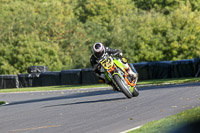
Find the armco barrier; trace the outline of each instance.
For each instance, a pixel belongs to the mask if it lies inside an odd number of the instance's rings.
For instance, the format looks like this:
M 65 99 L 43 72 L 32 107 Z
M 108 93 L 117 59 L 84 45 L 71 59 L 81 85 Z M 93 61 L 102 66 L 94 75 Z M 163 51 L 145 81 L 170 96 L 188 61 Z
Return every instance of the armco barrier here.
M 19 84 L 18 77 L 17 75 L 0 75 L 0 89 L 13 88 L 19 88 Z
M 98 84 L 99 82 L 98 77 L 97 77 L 92 69 L 93 68 L 88 68 L 86 69 L 82 69 L 81 73 L 82 72 L 81 76 L 82 74 L 81 80 L 82 78 L 82 84 Z
M 71 70 L 65 70 L 61 71 L 61 85 L 74 85 L 81 84 L 81 69 L 73 69 Z
M 40 78 L 42 86 L 52 86 L 61 85 L 61 72 L 44 72 L 40 74 Z

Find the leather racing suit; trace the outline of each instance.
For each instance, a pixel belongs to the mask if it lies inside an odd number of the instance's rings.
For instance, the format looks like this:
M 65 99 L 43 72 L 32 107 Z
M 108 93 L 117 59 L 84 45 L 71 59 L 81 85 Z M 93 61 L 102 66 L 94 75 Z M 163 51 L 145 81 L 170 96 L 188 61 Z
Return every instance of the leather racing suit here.
M 105 77 L 104 68 L 102 67 L 101 66 L 98 62 L 100 59 L 96 58 L 93 54 L 90 59 L 90 62 L 93 69 L 96 74 L 99 78 L 99 81 L 104 83 L 111 84 L 109 80 Z M 132 64 L 129 64 L 126 62 L 121 61 L 121 62 L 125 67 L 128 70 L 129 69 L 133 76 L 136 77 L 138 76 L 137 72 L 133 66 Z M 108 55 L 115 54 L 119 54 L 119 58 L 120 57 L 120 53 L 122 53 L 121 50 L 114 49 L 107 47 L 105 47 L 105 53 L 110 54 Z M 119 61 L 123 59 L 121 57 Z

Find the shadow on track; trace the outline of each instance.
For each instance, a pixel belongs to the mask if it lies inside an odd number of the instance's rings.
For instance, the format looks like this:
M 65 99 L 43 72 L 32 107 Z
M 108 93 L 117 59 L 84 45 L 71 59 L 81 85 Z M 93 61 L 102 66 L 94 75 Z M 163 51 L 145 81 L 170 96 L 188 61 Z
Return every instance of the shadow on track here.
M 94 96 L 101 95 L 103 95 L 112 94 L 117 93 L 112 90 L 97 90 L 99 91 L 95 91 L 80 93 L 76 93 L 63 96 L 52 97 L 46 98 L 36 99 L 21 101 L 9 103 L 10 104 L 4 106 L 8 106 L 21 104 L 34 103 L 48 101 L 58 100 L 65 99 L 70 99 L 84 97 Z
M 84 97 L 94 96 L 101 95 L 105 95 L 117 93 L 112 90 L 101 90 L 95 91 L 95 90 L 90 92 L 78 93 L 70 94 L 63 96 L 50 97 L 46 98 L 34 99 L 22 101 L 13 102 L 3 106 L 7 106 L 16 105 L 22 104 L 33 103 L 49 101 L 65 99 L 70 99 Z M 200 86 L 200 83 L 188 83 L 186 84 L 169 85 L 154 86 L 146 87 L 138 87 L 139 91 L 142 91 L 156 89 L 171 89 L 179 87 L 191 87 Z M 81 104 L 82 102 L 78 103 L 70 103 L 73 104 Z M 90 103 L 95 102 L 97 101 L 90 101 Z M 108 101 L 113 99 L 107 99 Z M 102 102 L 104 101 L 99 101 Z
M 107 102 L 111 102 L 120 100 L 124 100 L 128 98 L 124 97 L 122 98 L 116 98 L 104 99 L 100 100 L 86 101 L 77 102 L 71 103 L 61 104 L 55 105 L 45 106 L 42 108 L 52 107 L 61 106 L 74 105 L 84 104 L 91 103 L 96 103 Z

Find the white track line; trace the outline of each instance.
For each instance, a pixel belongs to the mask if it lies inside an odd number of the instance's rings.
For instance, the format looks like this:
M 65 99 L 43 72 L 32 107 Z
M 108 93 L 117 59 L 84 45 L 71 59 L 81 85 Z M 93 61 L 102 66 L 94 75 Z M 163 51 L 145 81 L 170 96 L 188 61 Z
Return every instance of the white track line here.
M 142 125 L 140 126 L 138 126 L 131 129 L 120 132 L 121 133 L 126 133 L 130 131 L 138 129 L 142 127 Z
M 6 103 L 1 105 L 2 106 L 9 104 L 7 101 Z

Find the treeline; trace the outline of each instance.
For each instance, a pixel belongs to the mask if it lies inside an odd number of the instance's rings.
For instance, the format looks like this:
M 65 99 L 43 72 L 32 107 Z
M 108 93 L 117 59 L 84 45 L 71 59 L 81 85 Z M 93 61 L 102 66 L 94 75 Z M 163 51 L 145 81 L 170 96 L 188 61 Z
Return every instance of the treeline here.
M 96 42 L 101 42 L 110 47 L 123 50 L 124 55 L 131 63 L 146 61 L 175 60 L 182 59 L 190 59 L 200 57 L 200 4 L 199 0 L 115 0 L 0 0 L 0 74 L 9 74 L 26 73 L 28 67 L 34 65 L 43 65 L 48 66 L 51 71 L 59 71 L 65 69 L 85 68 L 90 66 L 89 60 L 92 52 L 90 47 Z

